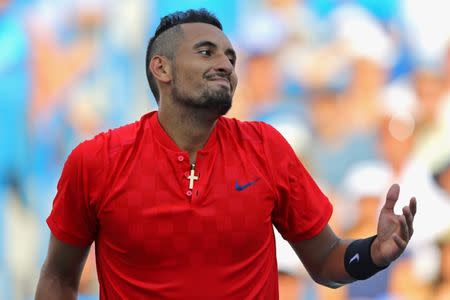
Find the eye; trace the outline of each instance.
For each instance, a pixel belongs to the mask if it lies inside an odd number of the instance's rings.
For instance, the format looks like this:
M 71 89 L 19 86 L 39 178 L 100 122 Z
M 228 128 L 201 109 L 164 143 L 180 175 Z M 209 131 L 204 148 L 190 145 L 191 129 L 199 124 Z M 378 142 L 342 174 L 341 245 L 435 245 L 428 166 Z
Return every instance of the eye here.
M 199 54 L 206 56 L 211 56 L 211 50 L 207 49 L 203 49 L 205 50 L 201 50 L 197 53 L 201 53 Z

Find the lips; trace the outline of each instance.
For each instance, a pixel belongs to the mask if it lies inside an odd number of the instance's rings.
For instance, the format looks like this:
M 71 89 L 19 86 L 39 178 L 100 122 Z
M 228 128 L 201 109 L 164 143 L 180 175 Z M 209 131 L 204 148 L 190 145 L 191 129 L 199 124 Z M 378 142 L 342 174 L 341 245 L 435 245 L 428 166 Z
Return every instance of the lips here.
M 222 84 L 225 85 L 231 89 L 231 84 L 229 80 L 223 77 L 211 77 L 213 78 L 209 78 L 208 80 L 217 82 Z

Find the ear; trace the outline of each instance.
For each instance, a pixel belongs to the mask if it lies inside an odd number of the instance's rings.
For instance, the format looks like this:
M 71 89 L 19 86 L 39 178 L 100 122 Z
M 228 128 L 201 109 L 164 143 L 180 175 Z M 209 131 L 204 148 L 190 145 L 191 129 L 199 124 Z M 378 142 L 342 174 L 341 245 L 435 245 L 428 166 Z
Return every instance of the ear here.
M 166 57 L 158 55 L 154 55 L 156 56 L 153 56 L 150 62 L 149 67 L 150 71 L 157 80 L 165 83 L 169 83 L 172 79 L 171 72 L 171 67 L 170 62 Z

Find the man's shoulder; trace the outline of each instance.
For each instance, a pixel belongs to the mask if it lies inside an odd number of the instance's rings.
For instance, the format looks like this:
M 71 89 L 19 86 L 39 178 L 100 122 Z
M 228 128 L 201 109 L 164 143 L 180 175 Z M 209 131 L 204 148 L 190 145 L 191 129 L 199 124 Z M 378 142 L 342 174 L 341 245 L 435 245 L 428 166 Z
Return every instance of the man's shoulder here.
M 219 124 L 224 128 L 229 131 L 234 135 L 244 139 L 256 140 L 261 141 L 277 133 L 276 129 L 275 129 L 270 125 L 264 122 L 260 121 L 245 121 L 239 120 L 235 118 L 221 117 L 219 120 Z
M 110 154 L 115 152 L 134 143 L 139 133 L 140 129 L 144 128 L 147 120 L 150 118 L 153 113 L 148 113 L 140 118 L 140 120 L 114 128 L 108 130 L 97 134 L 92 138 L 86 140 L 79 144 L 76 149 L 79 148 L 79 151 L 86 152 L 93 154 L 96 153 L 98 154 L 105 151 Z

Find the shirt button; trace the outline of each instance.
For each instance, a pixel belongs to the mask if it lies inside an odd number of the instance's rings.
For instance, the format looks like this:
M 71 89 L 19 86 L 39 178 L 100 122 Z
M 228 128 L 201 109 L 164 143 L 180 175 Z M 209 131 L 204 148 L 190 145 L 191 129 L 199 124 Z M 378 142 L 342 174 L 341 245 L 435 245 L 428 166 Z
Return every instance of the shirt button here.
M 184 161 L 184 157 L 181 155 L 179 156 L 178 157 L 178 161 L 180 162 Z
M 187 179 L 190 175 L 190 172 L 185 172 L 184 175 Z
M 189 189 L 186 193 L 187 196 L 190 197 L 192 196 L 192 191 L 190 190 Z

